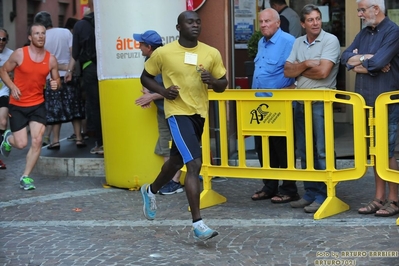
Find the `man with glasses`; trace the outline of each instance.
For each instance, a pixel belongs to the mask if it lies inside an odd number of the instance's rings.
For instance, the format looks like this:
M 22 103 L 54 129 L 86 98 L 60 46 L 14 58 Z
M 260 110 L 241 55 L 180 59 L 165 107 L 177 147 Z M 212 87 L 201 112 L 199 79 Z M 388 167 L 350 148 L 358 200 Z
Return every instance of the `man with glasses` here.
M 364 97 L 367 105 L 374 107 L 376 98 L 382 93 L 390 91 L 395 91 L 399 90 L 399 27 L 387 17 L 385 15 L 385 7 L 384 0 L 357 0 L 358 5 L 357 14 L 361 19 L 365 27 L 358 33 L 353 42 L 342 54 L 341 64 L 346 65 L 347 69 L 356 73 L 355 91 Z M 399 213 L 398 200 L 398 184 L 384 181 L 374 170 L 376 189 L 374 199 L 357 211 L 361 214 L 375 214 L 375 216 L 391 216 Z M 388 112 L 389 168 L 394 170 L 398 170 L 398 165 L 394 153 L 398 127 L 399 117 L 399 105 L 390 103 Z M 387 183 L 389 190 L 388 195 L 386 195 L 386 187 Z
M 358 7 L 357 12 L 363 14 L 369 9 L 375 6 L 376 5 L 371 5 L 365 8 L 359 8 Z
M 0 78 L 0 143 L 2 140 L 2 136 L 7 128 L 8 120 L 8 113 L 9 93 L 9 89 Z M 6 46 L 8 42 L 9 35 L 5 29 L 0 29 L 0 68 L 8 59 L 13 51 Z M 6 169 L 6 165 L 0 160 L 0 169 Z
M 339 66 L 340 49 L 340 45 L 337 37 L 322 30 L 322 15 L 317 5 L 309 4 L 303 7 L 300 16 L 301 24 L 307 34 L 296 39 L 290 55 L 287 60 L 284 70 L 284 75 L 288 77 L 297 78 L 297 89 L 335 89 L 336 85 L 336 78 Z M 318 170 L 322 170 L 326 168 L 325 138 L 324 115 L 324 103 L 321 101 L 316 101 L 312 103 L 312 108 L 314 160 L 314 168 Z M 304 183 L 305 193 L 301 199 L 290 203 L 291 207 L 296 208 L 303 208 L 305 212 L 310 213 L 316 212 L 327 197 L 326 185 L 322 182 L 305 181 Z M 304 106 L 303 102 L 295 102 L 294 107 L 295 133 L 296 139 L 296 155 L 301 158 L 302 168 L 306 168 L 306 154 L 305 131 Z

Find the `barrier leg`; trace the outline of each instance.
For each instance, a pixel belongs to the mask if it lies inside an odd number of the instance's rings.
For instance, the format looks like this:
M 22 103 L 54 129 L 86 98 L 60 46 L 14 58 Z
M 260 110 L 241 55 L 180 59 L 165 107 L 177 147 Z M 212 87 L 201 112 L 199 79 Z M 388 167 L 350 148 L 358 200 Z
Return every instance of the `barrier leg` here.
M 207 190 L 204 189 L 201 193 L 200 198 L 200 209 L 202 209 L 210 207 L 223 203 L 227 201 L 226 197 L 223 196 L 211 189 Z
M 200 199 L 200 209 L 210 207 L 226 202 L 227 200 L 225 197 L 216 192 L 212 189 L 212 183 L 211 181 L 213 177 L 208 175 L 208 169 L 207 167 L 203 167 L 202 171 L 203 179 L 203 191 L 201 192 Z M 213 161 L 213 158 L 211 153 L 211 161 Z
M 335 196 L 335 186 L 339 183 L 337 182 L 333 182 L 329 181 L 328 183 L 327 181 L 327 197 L 326 199 L 318 210 L 314 215 L 314 219 L 316 220 L 321 219 L 349 210 L 350 206 Z

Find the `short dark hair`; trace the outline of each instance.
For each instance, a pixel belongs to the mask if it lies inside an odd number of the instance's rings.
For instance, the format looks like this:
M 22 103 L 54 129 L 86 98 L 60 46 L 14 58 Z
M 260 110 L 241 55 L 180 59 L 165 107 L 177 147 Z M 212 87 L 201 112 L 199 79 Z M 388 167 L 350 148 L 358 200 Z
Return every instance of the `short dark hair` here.
M 64 28 L 71 30 L 75 27 L 74 26 L 78 20 L 78 19 L 70 17 L 71 18 L 68 18 L 65 24 Z
M 158 48 L 163 46 L 163 44 L 159 45 L 154 46 L 156 45 L 152 46 L 151 46 L 153 50 L 153 51 L 157 49 Z
M 306 4 L 301 11 L 300 20 L 301 22 L 305 22 L 305 16 L 311 13 L 311 12 L 316 11 L 320 14 L 320 18 L 322 18 L 322 15 L 320 10 L 317 5 L 311 4 Z
M 163 44 L 157 45 L 152 45 L 145 42 L 140 42 L 143 43 L 146 47 L 150 47 L 151 45 L 151 50 L 154 51 L 158 48 L 163 46 Z
M 286 1 L 284 0 L 270 0 L 269 2 L 270 6 L 274 4 L 281 5 L 287 5 Z
M 51 16 L 47 11 L 41 11 L 37 13 L 34 18 L 34 23 L 39 23 L 43 25 L 46 29 L 50 27 L 53 27 Z

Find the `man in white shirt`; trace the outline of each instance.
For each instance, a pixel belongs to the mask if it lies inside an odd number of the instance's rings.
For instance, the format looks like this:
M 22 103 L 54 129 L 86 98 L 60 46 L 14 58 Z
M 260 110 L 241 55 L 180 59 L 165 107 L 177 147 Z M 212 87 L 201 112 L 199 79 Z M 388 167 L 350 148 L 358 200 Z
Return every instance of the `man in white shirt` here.
M 46 118 L 48 126 L 52 126 L 52 140 L 46 149 L 55 150 L 60 150 L 60 134 L 61 124 L 72 121 L 76 138 L 76 145 L 78 148 L 85 147 L 86 145 L 81 134 L 81 122 L 85 117 L 84 105 L 80 96 L 81 92 L 76 80 L 71 80 L 71 82 L 65 82 L 64 77 L 68 71 L 68 65 L 71 58 L 73 34 L 66 28 L 53 27 L 51 16 L 47 11 L 41 11 L 35 15 L 34 22 L 39 23 L 46 27 L 46 41 L 44 48 L 55 56 L 57 60 L 59 73 L 61 80 L 62 89 L 58 91 L 53 91 L 47 82 L 45 93 L 47 114 Z M 47 77 L 49 81 L 50 76 Z

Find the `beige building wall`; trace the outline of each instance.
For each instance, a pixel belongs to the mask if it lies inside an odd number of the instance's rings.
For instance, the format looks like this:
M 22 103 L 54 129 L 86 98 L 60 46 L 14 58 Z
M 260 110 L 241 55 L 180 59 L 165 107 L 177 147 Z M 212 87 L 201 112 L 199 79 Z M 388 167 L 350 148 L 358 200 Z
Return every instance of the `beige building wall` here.
M 202 21 L 202 31 L 199 39 L 203 42 L 208 44 L 218 49 L 223 57 L 223 60 L 227 69 L 227 73 L 231 73 L 231 67 L 230 69 L 231 61 L 231 49 L 230 45 L 231 41 L 230 7 L 230 2 L 232 1 L 226 0 L 207 0 L 201 8 L 197 11 Z M 228 80 L 231 81 L 232 77 L 228 76 Z

